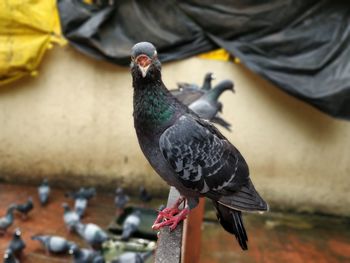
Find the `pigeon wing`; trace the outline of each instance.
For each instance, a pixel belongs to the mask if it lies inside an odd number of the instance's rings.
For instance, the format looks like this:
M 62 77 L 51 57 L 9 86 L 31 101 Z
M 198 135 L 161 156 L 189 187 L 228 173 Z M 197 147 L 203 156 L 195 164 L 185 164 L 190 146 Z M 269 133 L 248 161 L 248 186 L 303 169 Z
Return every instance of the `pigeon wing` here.
M 161 135 L 159 143 L 160 149 L 164 157 L 174 170 L 180 182 L 186 187 L 219 202 L 224 205 L 231 208 L 245 211 L 266 210 L 266 204 L 261 198 L 254 188 L 250 180 L 248 167 L 244 159 L 240 153 L 213 125 L 208 122 L 188 114 L 182 116 L 170 127 Z

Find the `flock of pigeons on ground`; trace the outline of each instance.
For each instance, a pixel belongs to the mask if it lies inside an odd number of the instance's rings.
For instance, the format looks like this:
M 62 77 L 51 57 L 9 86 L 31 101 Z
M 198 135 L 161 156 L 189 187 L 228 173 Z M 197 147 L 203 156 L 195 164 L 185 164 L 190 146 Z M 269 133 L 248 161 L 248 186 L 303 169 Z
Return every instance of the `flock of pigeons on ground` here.
M 68 231 L 76 233 L 79 236 L 89 245 L 89 248 L 81 248 L 75 243 L 60 236 L 50 235 L 33 235 L 31 239 L 40 242 L 48 255 L 53 254 L 65 254 L 69 253 L 72 257 L 74 263 L 104 263 L 105 260 L 102 254 L 102 244 L 111 239 L 106 231 L 97 225 L 92 223 L 83 224 L 80 220 L 84 215 L 88 205 L 89 200 L 96 195 L 96 189 L 92 187 L 90 188 L 80 188 L 78 191 L 66 193 L 65 196 L 74 199 L 74 210 L 66 203 L 62 203 L 63 211 L 63 220 Z M 27 218 L 29 213 L 34 207 L 32 197 L 29 197 L 27 202 L 22 204 L 11 204 L 8 208 L 6 214 L 0 218 L 0 235 L 6 234 L 7 230 L 15 220 L 14 213 L 16 211 L 20 213 L 23 219 Z M 8 246 L 4 254 L 4 263 L 19 263 L 26 245 L 21 236 L 21 232 L 18 227 L 13 233 L 13 237 Z M 127 242 L 131 236 L 137 231 L 141 221 L 141 212 L 135 208 L 135 211 L 127 216 L 123 223 L 123 230 L 120 239 Z M 142 263 L 153 254 L 153 251 L 143 253 L 135 252 L 124 252 L 117 259 L 110 261 L 113 263 Z M 124 192 L 122 188 L 118 187 L 116 191 L 114 200 L 117 214 L 121 215 L 130 199 Z M 48 203 L 51 190 L 46 178 L 38 188 L 38 194 L 41 205 L 44 206 Z M 146 189 L 141 186 L 140 189 L 139 199 L 143 202 L 148 202 L 152 200 L 152 197 Z

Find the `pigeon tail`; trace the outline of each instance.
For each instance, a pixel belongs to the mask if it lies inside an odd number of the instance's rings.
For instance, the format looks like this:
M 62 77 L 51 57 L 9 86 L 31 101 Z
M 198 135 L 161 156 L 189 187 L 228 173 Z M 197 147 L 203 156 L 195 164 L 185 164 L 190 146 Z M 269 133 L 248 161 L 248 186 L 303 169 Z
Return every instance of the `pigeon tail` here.
M 234 235 L 242 249 L 243 250 L 247 250 L 248 248 L 247 241 L 248 243 L 248 237 L 243 223 L 241 211 L 231 209 L 215 201 L 213 201 L 213 203 L 216 209 L 217 213 L 217 217 L 220 223 L 226 231 Z
M 124 228 L 122 233 L 121 238 L 122 241 L 126 241 L 129 240 L 130 236 L 133 234 L 134 230 L 135 229 L 131 226 L 128 226 Z
M 47 238 L 47 236 L 37 235 L 35 235 L 31 237 L 32 240 L 36 240 L 42 243 L 45 243 Z
M 217 124 L 222 126 L 226 129 L 231 132 L 232 131 L 231 128 L 232 125 L 226 121 L 222 118 L 216 115 L 216 116 L 213 117 L 210 121 Z
M 232 194 L 221 196 L 217 201 L 221 204 L 225 206 L 235 210 L 252 212 L 257 211 L 268 211 L 269 208 L 267 203 L 261 197 L 254 187 L 250 179 L 249 179 L 248 183 L 242 187 L 237 191 L 233 191 Z
M 153 255 L 154 251 L 152 250 L 150 250 L 150 251 L 142 253 L 141 256 L 141 257 L 144 263 L 145 262 L 149 259 L 147 258 L 149 258 Z

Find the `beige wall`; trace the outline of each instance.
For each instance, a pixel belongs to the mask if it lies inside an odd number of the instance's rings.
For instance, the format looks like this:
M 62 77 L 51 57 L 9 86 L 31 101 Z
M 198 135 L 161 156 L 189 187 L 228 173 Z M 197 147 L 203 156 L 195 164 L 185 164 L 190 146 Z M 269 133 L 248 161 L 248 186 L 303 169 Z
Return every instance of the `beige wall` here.
M 51 181 L 63 185 L 64 180 L 75 186 L 84 180 L 84 184 L 92 184 L 112 188 L 118 183 L 135 189 L 139 183 L 144 183 L 148 187 L 154 187 L 158 193 L 167 191 L 165 185 L 151 169 L 139 149 L 133 127 L 132 116 L 132 91 L 129 70 L 90 59 L 78 53 L 69 47 L 52 49 L 46 56 L 40 68 L 40 75 L 36 78 L 26 78 L 0 89 L 0 176 L 3 180 L 36 182 L 43 177 L 48 177 Z M 228 92 L 221 98 L 224 103 L 224 118 L 233 122 L 233 133 L 223 132 L 241 151 L 249 163 L 253 180 L 257 188 L 274 208 L 295 209 L 302 211 L 315 211 L 338 214 L 350 215 L 350 164 L 349 160 L 350 148 L 350 123 L 333 119 L 280 91 L 266 81 L 251 73 L 241 65 L 193 58 L 183 61 L 163 65 L 163 77 L 167 87 L 174 88 L 177 81 L 201 83 L 203 75 L 209 71 L 213 71 L 218 80 L 231 79 L 235 81 L 236 95 Z

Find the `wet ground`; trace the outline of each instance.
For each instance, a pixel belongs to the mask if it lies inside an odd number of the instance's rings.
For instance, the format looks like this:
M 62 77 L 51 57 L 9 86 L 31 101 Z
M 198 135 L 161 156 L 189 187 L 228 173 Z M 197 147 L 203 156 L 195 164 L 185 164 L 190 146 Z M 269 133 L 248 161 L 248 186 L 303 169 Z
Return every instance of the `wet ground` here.
M 350 262 L 350 220 L 342 218 L 319 216 L 270 213 L 262 215 L 257 214 L 247 215 L 244 219 L 249 238 L 247 253 L 242 251 L 232 236 L 228 234 L 216 223 L 213 211 L 207 211 L 206 216 L 206 222 L 202 225 L 203 229 L 201 245 L 201 263 L 216 263 L 237 262 L 242 263 L 265 262 L 316 262 L 320 263 L 345 262 Z M 14 223 L 9 229 L 10 234 L 17 227 L 21 228 L 27 247 L 21 262 L 28 263 L 57 262 L 71 262 L 71 258 L 67 256 L 47 256 L 40 245 L 30 239 L 31 235 L 42 233 L 60 235 L 74 241 L 83 246 L 86 246 L 77 236 L 66 231 L 62 218 L 63 210 L 61 206 L 62 202 L 74 203 L 69 199 L 65 198 L 62 190 L 53 189 L 51 200 L 47 207 L 42 208 L 38 203 L 36 188 L 30 187 L 0 184 L 0 217 L 4 215 L 8 205 L 13 202 L 21 203 L 25 202 L 28 196 L 33 196 L 35 208 L 27 220 L 23 220 L 17 214 Z M 90 202 L 86 216 L 82 221 L 86 223 L 92 222 L 106 228 L 112 222 L 115 212 L 112 193 L 104 193 L 98 192 L 97 197 Z M 0 237 L 0 255 L 2 255 L 11 239 L 11 234 Z M 157 200 L 149 206 L 157 209 L 162 200 Z
M 241 251 L 237 243 L 231 236 L 226 234 L 217 223 L 210 223 L 208 222 L 203 225 L 203 231 L 201 261 L 202 263 L 223 262 L 238 262 L 242 263 L 269 262 L 321 263 L 350 262 L 350 223 L 348 219 L 337 218 L 322 216 L 299 215 L 272 213 L 264 215 L 246 215 L 244 219 L 249 238 L 249 251 Z

